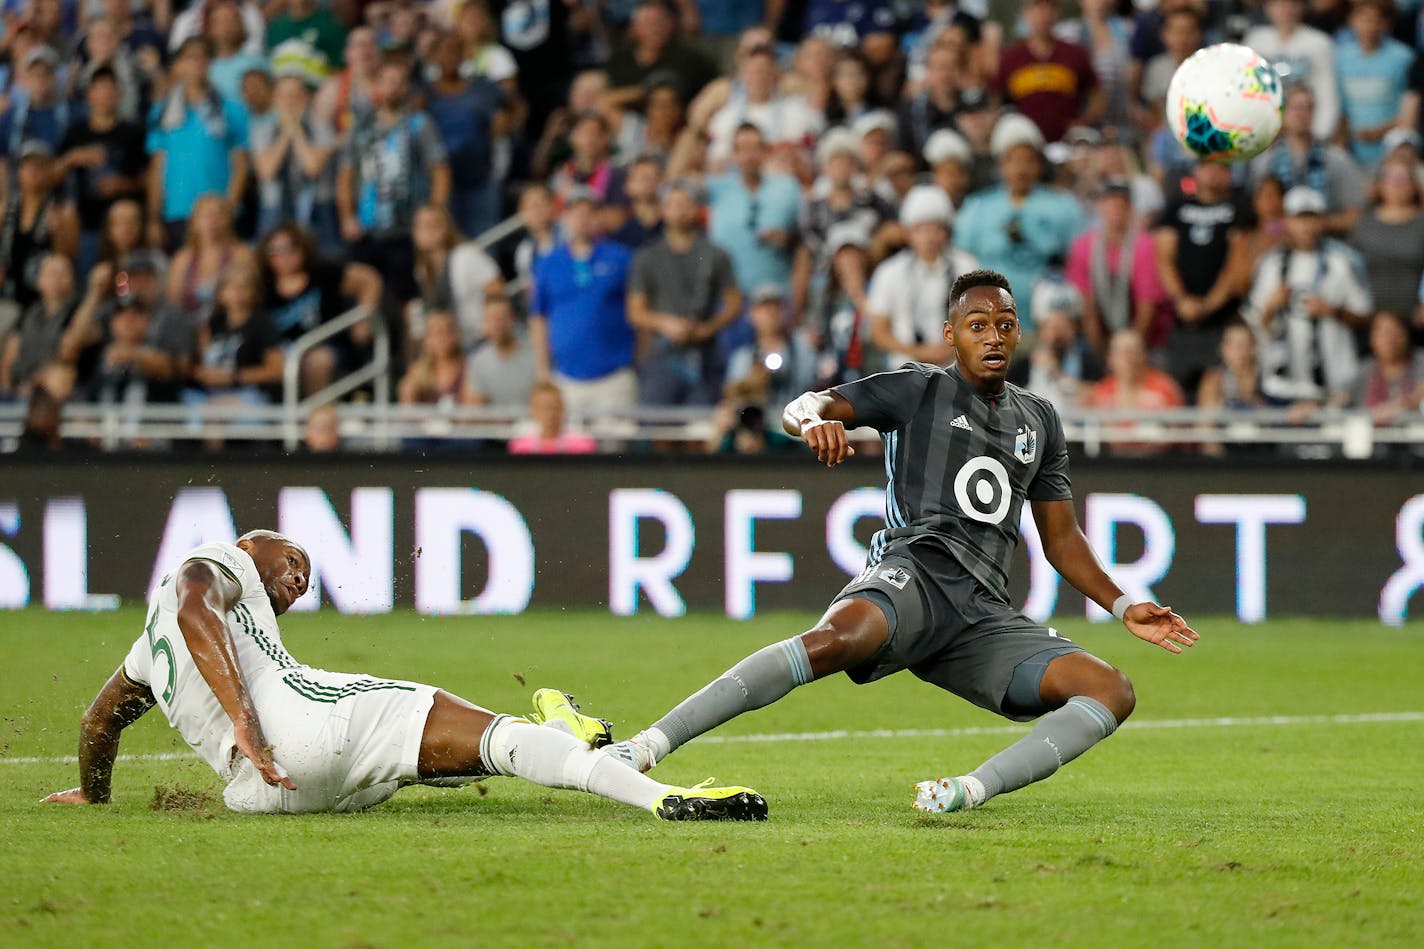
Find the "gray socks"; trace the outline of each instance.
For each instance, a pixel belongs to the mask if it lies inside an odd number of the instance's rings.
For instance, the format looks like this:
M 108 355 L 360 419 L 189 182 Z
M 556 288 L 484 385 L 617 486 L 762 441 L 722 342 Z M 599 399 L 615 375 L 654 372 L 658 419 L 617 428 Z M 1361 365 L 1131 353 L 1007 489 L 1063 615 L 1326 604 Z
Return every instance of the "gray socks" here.
M 1074 696 L 1062 707 L 1043 717 L 1036 723 L 1028 735 L 994 756 L 969 775 L 983 784 L 985 800 L 998 794 L 1015 790 L 1048 777 L 1061 767 L 1113 733 L 1117 726 L 1116 718 L 1102 703 L 1085 696 Z
M 812 680 L 810 660 L 799 636 L 766 647 L 747 657 L 668 713 L 651 727 L 666 737 L 669 747 L 659 750 L 658 760 L 688 741 L 745 712 L 760 708 L 779 700 L 795 688 Z

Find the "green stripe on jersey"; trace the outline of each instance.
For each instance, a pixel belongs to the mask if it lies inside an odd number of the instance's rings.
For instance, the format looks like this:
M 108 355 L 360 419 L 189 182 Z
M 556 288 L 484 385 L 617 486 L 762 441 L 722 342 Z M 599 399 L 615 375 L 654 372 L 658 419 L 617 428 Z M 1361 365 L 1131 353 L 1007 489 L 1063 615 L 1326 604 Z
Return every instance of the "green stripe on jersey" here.
M 241 588 L 242 582 L 231 568 L 219 561 L 208 557 L 199 556 L 190 558 L 190 561 L 201 561 L 210 563 L 218 567 L 228 577 Z
M 283 675 L 283 682 L 300 696 L 314 702 L 334 704 L 342 699 L 368 692 L 386 690 L 415 691 L 414 686 L 392 681 L 368 678 L 355 680 L 342 686 L 330 685 L 314 681 L 299 673 Z
M 239 603 L 234 608 L 233 613 L 245 632 L 250 636 L 261 651 L 282 669 L 296 668 L 300 665 L 285 649 L 269 640 L 256 622 L 249 609 L 245 604 Z

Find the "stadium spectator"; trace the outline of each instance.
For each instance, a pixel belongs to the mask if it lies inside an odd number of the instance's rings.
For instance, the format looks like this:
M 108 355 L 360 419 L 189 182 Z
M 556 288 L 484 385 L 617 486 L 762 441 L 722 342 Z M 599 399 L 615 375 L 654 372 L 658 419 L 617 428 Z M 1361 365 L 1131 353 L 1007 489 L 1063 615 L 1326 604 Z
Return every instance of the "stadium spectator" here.
M 588 69 L 578 74 L 568 86 L 566 103 L 555 110 L 544 125 L 538 142 L 530 159 L 530 174 L 536 178 L 546 179 L 566 163 L 572 155 L 571 133 L 576 123 L 581 116 L 601 111 L 609 84 L 607 74 L 601 69 Z
M 1336 39 L 1336 55 L 1342 110 L 1351 151 L 1358 162 L 1372 168 L 1383 156 L 1382 137 L 1399 123 L 1402 101 L 1416 53 L 1410 47 L 1388 35 L 1394 12 L 1394 0 L 1354 0 L 1349 13 L 1349 30 Z
M 630 23 L 627 43 L 609 58 L 606 68 L 613 88 L 609 92 L 610 103 L 619 108 L 629 107 L 641 99 L 643 84 L 654 74 L 666 74 L 675 78 L 682 101 L 690 101 L 718 74 L 715 65 L 702 55 L 679 40 L 677 17 L 668 0 L 640 0 Z
M 1094 123 L 1115 129 L 1128 127 L 1131 122 L 1132 91 L 1131 86 L 1132 59 L 1130 54 L 1131 24 L 1125 17 L 1119 15 L 1120 5 L 1114 0 L 1082 0 L 1080 17 L 1059 23 L 1053 32 L 1057 38 L 1076 45 L 1087 52 L 1103 101 L 1102 111 Z
M 339 415 L 336 406 L 330 402 L 313 409 L 308 415 L 304 428 L 303 447 L 309 454 L 329 454 L 339 451 L 342 447 Z
M 509 118 L 505 109 L 504 94 L 497 84 L 481 76 L 462 75 L 464 46 L 455 34 L 445 34 L 435 44 L 432 63 L 437 73 L 427 90 L 426 108 L 439 131 L 449 160 L 451 176 L 450 208 L 457 225 L 466 234 L 479 235 L 498 223 L 500 215 L 501 180 L 496 176 L 494 142 L 507 131 Z
M 955 56 L 955 67 L 959 67 L 959 60 L 966 50 L 977 47 L 984 32 L 979 17 L 964 7 L 972 7 L 982 14 L 987 12 L 982 5 L 974 3 L 960 4 L 952 0 L 926 0 L 915 17 L 906 24 L 901 36 L 901 45 L 906 54 L 909 82 L 911 86 L 918 86 L 927 79 L 929 57 L 936 47 L 947 46 Z
M 1142 69 L 1140 85 L 1140 97 L 1147 106 L 1147 114 L 1139 117 L 1140 122 L 1150 117 L 1155 124 L 1161 122 L 1161 112 L 1165 104 L 1171 79 L 1182 62 L 1203 45 L 1204 29 L 1201 15 L 1191 3 L 1182 3 L 1163 10 L 1161 16 L 1160 40 L 1164 50 L 1147 61 Z
M 921 90 L 900 104 L 898 118 L 900 148 L 917 156 L 925 154 L 927 144 L 936 132 L 943 129 L 952 129 L 960 106 L 958 67 L 954 51 L 942 44 L 930 47 L 926 58 L 924 81 Z
M 119 43 L 133 57 L 136 64 L 153 80 L 161 77 L 165 41 L 162 31 L 168 27 L 166 23 L 159 24 L 146 5 L 137 7 L 133 0 L 102 0 L 102 10 L 105 17 L 112 23 Z M 91 19 L 89 23 L 91 30 L 95 21 Z
M 1248 325 L 1239 321 L 1233 321 L 1224 328 L 1219 349 L 1219 362 L 1204 373 L 1198 389 L 1197 404 L 1204 409 L 1236 411 L 1266 407 L 1270 404 L 1261 389 L 1261 370 L 1256 336 Z
M 719 69 L 726 71 L 734 64 L 738 39 L 744 30 L 760 25 L 765 15 L 765 0 L 692 0 L 691 4 L 679 2 L 679 9 L 682 14 L 684 31 L 691 37 L 699 48 Z
M 846 223 L 873 237 L 892 216 L 891 207 L 866 186 L 864 177 L 859 174 L 859 154 L 853 133 L 841 128 L 832 128 L 816 147 L 820 176 L 801 204 L 797 231 L 801 241 L 795 256 L 792 283 L 792 309 L 801 313 L 810 305 L 813 320 L 823 312 L 827 282 L 830 278 L 835 252 L 828 240 L 831 228 Z M 857 267 L 838 273 L 841 285 L 857 307 L 863 308 L 866 302 L 865 289 L 869 274 Z
M 756 124 L 746 123 L 737 129 L 733 142 L 734 169 L 708 177 L 706 183 L 710 216 L 710 236 L 713 242 L 731 255 L 738 284 L 744 293 L 768 282 L 789 288 L 801 189 L 795 178 L 785 174 L 766 171 L 768 156 L 766 137 Z
M 214 7 L 234 0 L 196 0 L 174 18 L 169 33 L 169 49 L 177 55 L 188 41 L 202 34 Z M 261 7 L 253 0 L 240 0 L 238 7 L 239 18 L 245 34 L 243 51 L 259 56 L 263 53 L 266 24 Z
M 1351 250 L 1324 237 L 1325 198 L 1318 192 L 1298 186 L 1287 193 L 1285 200 L 1287 242 L 1285 246 L 1262 259 L 1249 295 L 1249 314 L 1258 335 L 1262 340 L 1263 392 L 1274 401 L 1292 404 L 1298 419 L 1305 419 L 1324 404 L 1338 407 L 1350 404 L 1358 379 L 1356 327 L 1363 327 L 1372 311 L 1368 289 L 1356 272 Z
M 502 293 L 485 298 L 483 313 L 483 340 L 468 357 L 465 370 L 462 403 L 473 405 L 487 405 L 512 408 L 527 406 L 534 386 L 536 370 L 534 356 L 527 334 L 517 321 L 513 306 Z
M 253 51 L 239 4 L 234 0 L 208 0 L 201 33 L 208 38 L 214 55 L 208 73 L 209 80 L 220 96 L 227 100 L 240 101 L 242 81 L 248 70 L 267 70 L 267 63 L 261 43 Z
M 259 207 L 257 230 L 264 235 L 286 221 L 316 232 L 323 247 L 334 245 L 337 239 L 331 177 L 327 168 L 336 146 L 334 132 L 311 114 L 311 90 L 303 79 L 295 75 L 283 75 L 275 81 L 273 107 L 268 116 L 250 121 L 249 135 L 257 184 Z
M 72 72 L 70 79 L 71 88 L 69 99 L 87 98 L 89 85 L 102 70 L 114 81 L 117 94 L 117 115 L 123 122 L 143 122 L 153 85 L 160 79 L 161 69 L 153 69 L 121 42 L 114 20 L 106 15 L 90 19 L 78 56 L 83 65 Z
M 974 162 L 973 153 L 967 140 L 953 129 L 945 128 L 937 131 L 931 135 L 924 148 L 923 157 L 930 169 L 932 183 L 943 191 L 957 210 L 961 208 L 971 191 Z
M 275 8 L 275 14 L 270 15 L 265 32 L 265 47 L 270 51 L 292 39 L 302 40 L 320 53 L 332 67 L 341 67 L 347 32 L 332 10 L 314 0 L 282 0 Z
M 570 402 L 586 412 L 628 408 L 637 402 L 637 379 L 633 366 L 635 335 L 626 315 L 626 294 L 630 255 L 620 244 L 600 237 L 597 229 L 598 195 L 587 188 L 571 192 L 562 219 L 564 241 L 534 263 L 529 325 L 535 355 L 538 381 L 554 381 Z
M 659 195 L 663 180 L 660 162 L 654 157 L 640 157 L 628 165 L 624 188 L 625 207 L 604 209 L 604 225 L 609 237 L 633 251 L 662 235 L 663 230 L 662 209 Z
M 1344 148 L 1313 136 L 1311 117 L 1315 108 L 1313 94 L 1306 86 L 1294 86 L 1286 91 L 1281 134 L 1274 144 L 1250 163 L 1252 180 L 1258 181 L 1267 176 L 1278 177 L 1287 191 L 1297 186 L 1309 187 L 1325 196 L 1327 203 L 1326 225 L 1328 232 L 1342 234 L 1348 232 L 1358 218 L 1365 199 L 1364 175 Z M 1298 0 L 1272 0 L 1273 3 L 1294 3 Z
M 574 189 L 591 189 L 602 203 L 622 203 L 626 170 L 613 162 L 611 150 L 611 127 L 606 117 L 599 112 L 589 112 L 578 116 L 574 121 L 569 136 L 571 155 L 551 177 L 550 183 L 556 195 L 564 201 Z
M 854 51 L 849 51 L 840 57 L 833 68 L 831 94 L 823 113 L 828 126 L 848 125 L 879 105 L 870 88 L 868 71 L 865 61 Z
M 17 156 L 26 141 L 41 141 L 56 151 L 69 124 L 78 117 L 78 112 L 64 97 L 57 73 L 60 58 L 50 46 L 36 45 L 24 54 L 7 108 L 0 116 L 0 142 L 5 143 L 7 156 Z
M 1088 396 L 1087 405 L 1093 409 L 1147 414 L 1181 407 L 1186 403 L 1182 392 L 1172 377 L 1148 363 L 1146 344 L 1134 329 L 1123 329 L 1114 334 L 1109 345 L 1107 362 L 1108 374 L 1093 386 Z M 1112 453 L 1116 455 L 1146 456 L 1160 453 L 1169 449 L 1169 444 L 1120 441 L 1113 442 Z
M 374 91 L 380 64 L 380 56 L 374 32 L 369 26 L 359 26 L 350 31 L 343 46 L 345 67 L 325 80 L 313 103 L 316 120 L 335 129 L 340 135 L 349 134 L 352 129 L 368 120 L 375 110 Z
M 716 104 L 716 99 L 695 101 L 690 109 L 684 139 L 706 144 L 706 167 L 717 173 L 730 165 L 739 163 L 735 157 L 736 142 L 743 127 L 749 123 L 760 131 L 765 143 L 776 146 L 788 146 L 793 153 L 813 150 L 816 138 L 825 128 L 824 114 L 810 104 L 804 96 L 783 94 L 778 88 L 779 77 L 773 48 L 760 45 L 747 51 L 741 59 L 737 81 L 729 91 L 725 102 L 709 114 L 707 106 Z
M 1025 39 L 1004 49 L 1000 57 L 996 85 L 1001 94 L 1038 127 L 1045 141 L 1056 142 L 1074 125 L 1095 125 L 1104 113 L 1105 99 L 1087 51 L 1083 47 L 1054 37 L 1059 18 L 1058 0 L 1028 0 L 1023 9 L 1023 18 L 1027 31 Z
M 676 86 L 671 80 L 653 76 L 646 85 L 641 103 L 642 114 L 632 111 L 621 112 L 618 136 L 620 157 L 634 161 L 650 158 L 662 164 L 668 161 L 685 126 L 685 108 Z
M 1085 336 L 1095 352 L 1106 352 L 1107 341 L 1120 329 L 1135 328 L 1151 350 L 1164 344 L 1170 325 L 1170 312 L 1164 305 L 1168 301 L 1157 274 L 1155 246 L 1150 232 L 1139 228 L 1133 213 L 1131 184 L 1124 178 L 1109 178 L 1101 186 L 1096 204 L 1098 226 L 1078 236 L 1071 246 L 1066 263 L 1065 276 L 1078 290 L 1084 303 L 1083 324 Z
M 404 405 L 430 404 L 448 408 L 458 404 L 463 394 L 465 385 L 465 357 L 461 348 L 458 327 L 452 314 L 444 311 L 427 314 L 425 330 L 418 353 L 397 386 L 398 402 Z
M 1083 225 L 1079 204 L 1067 193 L 1041 185 L 1044 139 L 1036 126 L 1023 116 L 1010 114 L 1001 119 L 994 129 L 991 146 L 1001 172 L 1003 184 L 970 195 L 956 219 L 954 231 L 955 244 L 976 258 L 981 265 L 1004 274 L 1014 287 L 1021 288 L 1018 315 L 1025 334 L 1034 330 L 1029 293 L 1035 282 L 1053 266 L 1065 261 L 1071 242 Z
M 1340 121 L 1339 89 L 1334 47 L 1328 35 L 1303 23 L 1307 6 L 1305 0 L 1265 0 L 1264 9 L 1269 23 L 1255 27 L 1246 33 L 1241 42 L 1265 57 L 1291 85 L 1310 89 L 1315 107 L 1309 127 L 1311 135 L 1322 141 L 1332 140 Z M 1319 183 L 1301 181 L 1320 191 Z
M 160 278 L 161 286 L 166 287 L 166 279 L 169 263 L 168 257 L 160 250 L 146 247 L 143 207 L 137 200 L 121 199 L 110 206 L 106 215 L 99 242 L 97 262 L 105 262 L 111 264 L 116 272 L 128 271 L 138 259 L 152 260 Z
M 944 337 L 945 314 L 949 304 L 949 289 L 957 277 L 980 266 L 972 255 L 951 245 L 950 239 L 954 213 L 947 197 L 934 186 L 921 186 L 911 191 L 901 208 L 899 222 L 906 234 L 908 246 L 878 266 L 870 280 L 866 309 L 869 317 L 870 340 L 885 355 L 885 369 L 894 369 L 911 360 L 945 366 L 953 356 L 952 348 Z
M 163 326 L 146 303 L 131 295 L 118 300 L 114 311 L 107 321 L 107 340 L 100 351 L 95 372 L 88 385 L 88 396 L 99 404 L 125 406 L 131 438 L 137 435 L 132 415 L 146 403 L 171 402 L 177 398 L 177 381 L 191 371 L 194 334 L 193 327 L 178 319 Z
M 717 347 L 717 335 L 740 316 L 742 302 L 728 254 L 708 240 L 701 230 L 702 203 L 700 189 L 687 179 L 675 179 L 664 186 L 661 199 L 664 225 L 662 236 L 639 249 L 632 258 L 627 301 L 628 320 L 633 327 L 648 334 L 649 340 L 640 368 L 640 401 L 646 405 L 714 405 L 721 389 L 722 369 Z
M 567 426 L 564 392 L 559 386 L 545 382 L 535 385 L 529 399 L 529 411 L 534 427 L 534 432 L 515 437 L 509 442 L 508 449 L 511 454 L 588 454 L 597 450 L 597 442 L 589 435 L 571 431 Z
M 885 204 L 886 210 L 892 219 L 896 216 L 900 205 L 908 194 L 919 182 L 918 170 L 921 163 L 913 156 L 903 151 L 892 151 L 884 157 L 868 183 L 872 193 Z
M 185 403 L 229 406 L 266 404 L 282 380 L 284 361 L 280 337 L 261 305 L 259 276 L 253 264 L 245 261 L 225 269 L 218 288 L 217 299 L 208 318 L 197 329 L 196 361 L 192 375 L 193 388 L 183 391 Z
M 59 355 L 62 338 L 79 302 L 76 296 L 73 267 L 68 257 L 55 253 L 47 253 L 39 260 L 35 281 L 36 298 L 24 311 L 17 325 L 0 348 L 0 398 L 26 397 L 33 386 L 37 374 Z
M 427 202 L 444 205 L 449 201 L 451 186 L 450 166 L 436 126 L 427 113 L 410 109 L 407 70 L 397 61 L 386 61 L 378 70 L 374 90 L 376 110 L 353 127 L 337 176 L 336 201 L 343 239 L 353 244 L 352 257 L 375 268 L 397 301 L 413 299 L 418 293 L 413 278 L 414 253 L 410 235 L 415 210 Z
M 343 264 L 323 259 L 311 233 L 288 221 L 267 233 L 259 245 L 264 312 L 284 345 L 343 315 L 351 307 L 360 307 L 368 317 L 351 328 L 345 336 L 334 337 L 302 354 L 299 370 L 301 393 L 306 396 L 331 385 L 339 368 L 353 369 L 372 343 L 372 321 L 381 318 L 382 282 L 376 270 L 353 260 Z
M 516 277 L 526 286 L 526 293 L 532 291 L 533 268 L 539 259 L 554 249 L 557 241 L 553 195 L 548 186 L 539 181 L 526 185 L 520 194 L 517 209 L 517 215 L 525 234 L 516 247 L 514 255 Z
M 1373 207 L 1363 215 L 1350 234 L 1348 243 L 1364 256 L 1374 308 L 1404 315 L 1414 311 L 1421 279 L 1424 275 L 1424 211 L 1421 207 L 1421 186 L 1414 164 L 1402 158 L 1388 158 L 1379 167 Z
M 1254 224 L 1251 208 L 1233 194 L 1230 166 L 1214 162 L 1200 162 L 1191 181 L 1191 193 L 1168 207 L 1155 234 L 1158 277 L 1173 305 L 1176 321 L 1167 343 L 1168 365 L 1187 391 L 1194 391 L 1203 371 L 1215 360 L 1222 328 L 1237 313 L 1241 265 L 1246 233 Z
M 73 370 L 61 364 L 51 363 L 42 370 L 29 395 L 24 422 L 17 446 L 20 452 L 61 450 L 66 447 L 61 428 L 63 406 L 73 388 Z
M 1250 226 L 1242 229 L 1241 251 L 1238 257 L 1236 268 L 1238 274 L 1236 295 L 1243 295 L 1249 288 L 1257 262 L 1267 253 L 1279 247 L 1285 239 L 1284 190 L 1279 180 L 1272 177 L 1266 177 L 1256 184 L 1252 196 L 1252 214 Z
M 802 393 L 814 389 L 820 378 L 817 353 L 803 333 L 788 326 L 784 293 L 776 285 L 766 285 L 751 293 L 749 304 L 749 318 L 754 335 L 753 339 L 733 352 L 728 362 L 727 383 L 729 387 L 745 382 L 763 389 L 766 394 L 762 406 L 767 420 L 778 426 L 780 410 Z
M 1409 325 L 1403 316 L 1387 310 L 1381 310 L 1374 315 L 1369 330 L 1370 358 L 1360 374 L 1354 404 L 1370 411 L 1371 417 L 1376 425 L 1393 424 L 1409 414 L 1417 415 L 1424 396 L 1424 351 L 1412 345 Z
M 438 205 L 427 204 L 416 211 L 412 230 L 415 253 L 414 278 L 420 294 L 406 314 L 407 332 L 410 338 L 418 340 L 423 334 L 423 314 L 437 312 L 451 313 L 455 317 L 462 347 L 468 351 L 481 339 L 484 324 L 483 307 L 489 297 L 503 296 L 504 286 L 502 275 L 494 261 L 474 242 L 464 241 L 448 210 Z
M 1050 401 L 1059 412 L 1081 405 L 1087 398 L 1093 384 L 1102 379 L 1104 372 L 1103 360 L 1088 342 L 1081 329 L 1083 300 L 1072 284 L 1043 281 L 1034 290 L 1034 308 L 1038 314 L 1036 331 L 1029 357 L 1016 359 L 1010 369 L 1009 380 Z
M 102 367 L 103 350 L 112 340 L 112 325 L 115 314 L 124 306 L 131 305 L 142 310 L 147 321 L 146 343 L 157 352 L 167 354 L 172 360 L 169 373 L 149 387 L 146 396 L 151 401 L 170 401 L 177 397 L 179 380 L 188 378 L 192 367 L 196 323 L 191 314 L 168 304 L 164 299 L 159 259 L 154 251 L 145 251 L 132 256 L 123 272 L 107 262 L 98 263 L 88 276 L 85 292 L 61 340 L 57 359 L 76 368 L 78 379 L 92 398 L 97 393 L 93 382 Z
M 879 179 L 884 161 L 892 152 L 898 140 L 898 124 L 893 112 L 886 109 L 875 109 L 863 114 L 851 124 L 850 129 L 856 138 L 861 165 L 872 181 Z
M 74 196 L 79 226 L 78 262 L 80 275 L 86 274 L 98 258 L 100 236 L 108 210 L 117 200 L 143 197 L 145 186 L 144 174 L 147 161 L 144 130 L 140 124 L 120 118 L 119 90 L 114 72 L 106 68 L 91 74 L 85 93 L 86 109 L 82 118 L 71 125 L 62 140 L 54 174 L 65 179 L 69 193 Z
M 172 86 L 164 98 L 154 104 L 149 115 L 146 146 L 151 158 L 148 180 L 150 243 L 167 250 L 184 244 L 188 220 L 198 199 L 206 195 L 225 195 L 233 208 L 241 206 L 250 168 L 245 111 L 237 102 L 222 98 L 207 78 L 212 56 L 210 43 L 199 35 L 185 41 L 178 47 L 171 70 Z
M 227 203 L 217 195 L 209 194 L 197 199 L 192 208 L 191 221 L 184 226 L 185 239 L 173 258 L 168 275 L 167 298 L 197 317 L 215 299 L 218 287 L 225 273 L 234 266 L 254 266 L 255 259 L 252 249 L 238 239 L 234 231 L 232 211 Z
M 15 187 L 7 189 L 5 208 L 0 221 L 0 298 L 13 301 L 21 308 L 27 307 L 39 298 L 38 274 L 40 263 L 47 253 L 54 252 L 74 259 L 78 247 L 79 223 L 74 207 L 56 190 L 50 170 L 54 152 L 41 140 L 31 140 L 19 148 Z

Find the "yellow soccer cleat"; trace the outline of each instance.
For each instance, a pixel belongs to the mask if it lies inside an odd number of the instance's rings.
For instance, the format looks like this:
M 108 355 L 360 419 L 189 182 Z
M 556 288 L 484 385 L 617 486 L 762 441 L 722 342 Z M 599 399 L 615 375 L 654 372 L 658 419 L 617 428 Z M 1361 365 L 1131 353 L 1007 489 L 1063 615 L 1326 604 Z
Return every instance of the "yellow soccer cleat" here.
M 538 689 L 533 696 L 534 713 L 529 718 L 535 724 L 546 725 L 564 730 L 593 748 L 600 748 L 612 743 L 612 725 L 609 721 L 580 713 L 571 696 L 556 689 Z
M 650 809 L 659 819 L 669 821 L 766 821 L 768 816 L 768 807 L 764 798 L 752 789 L 741 787 L 710 787 L 713 780 L 710 778 L 691 788 L 671 787 L 651 805 Z

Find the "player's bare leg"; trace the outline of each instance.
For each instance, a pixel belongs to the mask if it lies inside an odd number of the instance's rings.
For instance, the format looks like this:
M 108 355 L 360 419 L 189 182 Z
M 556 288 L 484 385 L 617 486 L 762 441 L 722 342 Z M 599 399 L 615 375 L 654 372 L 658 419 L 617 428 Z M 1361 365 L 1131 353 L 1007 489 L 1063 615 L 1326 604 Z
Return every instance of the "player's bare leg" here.
M 651 811 L 664 819 L 712 819 L 765 820 L 766 802 L 757 794 L 743 787 L 686 789 L 664 785 L 630 769 L 561 729 L 539 726 L 512 716 L 495 714 L 444 691 L 437 691 L 427 718 L 418 757 L 418 772 L 422 780 L 490 775 L 516 776 L 543 786 L 584 791 Z
M 915 809 L 933 812 L 952 811 L 976 807 L 995 796 L 1044 779 L 1112 733 L 1133 711 L 1136 699 L 1129 679 L 1117 669 L 1087 652 L 1073 652 L 1055 657 L 1044 669 L 1038 691 L 1042 704 L 1052 710 L 1037 721 L 1029 734 L 990 759 L 968 775 L 918 783 Z
M 685 743 L 743 713 L 770 705 L 801 685 L 860 665 L 873 657 L 889 638 L 889 626 L 880 607 L 862 597 L 852 597 L 835 602 L 812 628 L 801 635 L 766 647 L 747 657 L 660 718 L 655 724 L 627 740 L 608 746 L 604 751 L 643 773 Z

